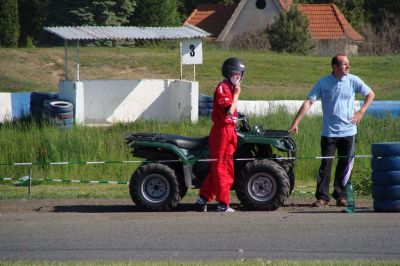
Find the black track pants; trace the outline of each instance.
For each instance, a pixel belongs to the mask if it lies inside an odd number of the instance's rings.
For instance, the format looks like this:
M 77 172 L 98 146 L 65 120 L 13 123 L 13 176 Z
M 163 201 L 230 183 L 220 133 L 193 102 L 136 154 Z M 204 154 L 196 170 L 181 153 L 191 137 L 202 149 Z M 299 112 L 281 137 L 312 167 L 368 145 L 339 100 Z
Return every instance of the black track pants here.
M 334 185 L 334 190 L 332 195 L 334 199 L 346 198 L 346 191 L 345 187 L 350 179 L 351 173 L 353 167 L 354 161 L 355 136 L 341 137 L 327 137 L 321 136 L 321 153 L 322 157 L 330 157 L 335 156 L 335 152 L 337 149 L 338 162 L 336 167 Z M 330 200 L 329 191 L 331 171 L 334 159 L 322 159 L 317 182 L 317 189 L 315 195 L 317 199 L 323 199 L 328 201 Z

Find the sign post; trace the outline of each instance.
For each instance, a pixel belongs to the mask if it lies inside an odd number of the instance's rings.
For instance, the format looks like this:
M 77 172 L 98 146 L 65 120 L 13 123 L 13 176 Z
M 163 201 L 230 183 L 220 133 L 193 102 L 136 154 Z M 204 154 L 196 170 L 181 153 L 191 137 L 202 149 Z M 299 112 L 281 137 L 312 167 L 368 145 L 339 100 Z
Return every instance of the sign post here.
M 200 39 L 189 39 L 181 42 L 181 74 L 181 80 L 183 77 L 182 72 L 182 65 L 193 65 L 193 81 L 195 81 L 195 65 L 198 64 L 202 64 L 203 62 L 202 47 L 202 43 Z

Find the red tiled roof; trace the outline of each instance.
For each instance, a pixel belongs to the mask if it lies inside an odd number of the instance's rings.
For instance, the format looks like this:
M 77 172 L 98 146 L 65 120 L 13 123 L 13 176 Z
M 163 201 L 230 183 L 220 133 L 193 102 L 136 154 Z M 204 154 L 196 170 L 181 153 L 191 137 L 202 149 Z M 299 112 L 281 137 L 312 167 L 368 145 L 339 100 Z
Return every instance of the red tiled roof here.
M 309 30 L 311 35 L 313 39 L 321 40 L 344 39 L 349 39 L 355 41 L 362 41 L 364 38 L 357 32 L 354 29 L 348 22 L 340 11 L 335 4 L 298 4 L 297 7 L 302 13 L 308 17 L 309 23 Z
M 217 38 L 236 9 L 237 5 L 231 5 L 209 4 L 200 4 L 191 14 L 186 20 L 185 22 L 200 28 L 212 34 L 212 38 Z

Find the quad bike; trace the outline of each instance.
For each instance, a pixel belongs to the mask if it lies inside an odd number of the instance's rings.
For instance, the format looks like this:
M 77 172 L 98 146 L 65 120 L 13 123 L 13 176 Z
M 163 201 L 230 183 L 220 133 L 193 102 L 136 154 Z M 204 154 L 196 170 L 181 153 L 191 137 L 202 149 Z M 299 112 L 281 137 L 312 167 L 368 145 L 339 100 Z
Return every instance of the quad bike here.
M 133 156 L 146 159 L 132 175 L 129 185 L 129 191 L 134 204 L 155 211 L 165 211 L 174 210 L 189 188 L 200 188 L 202 183 L 209 171 L 210 160 L 208 136 L 201 138 L 192 138 L 176 135 L 149 133 L 130 133 L 125 137 Z M 289 196 L 294 187 L 294 171 L 296 147 L 295 143 L 287 131 L 279 130 L 264 130 L 262 126 L 255 126 L 251 128 L 248 123 L 246 116 L 240 115 L 238 120 L 237 129 L 238 142 L 234 157 L 235 176 L 232 188 L 236 193 L 237 197 L 246 209 L 255 210 L 274 210 L 280 207 Z

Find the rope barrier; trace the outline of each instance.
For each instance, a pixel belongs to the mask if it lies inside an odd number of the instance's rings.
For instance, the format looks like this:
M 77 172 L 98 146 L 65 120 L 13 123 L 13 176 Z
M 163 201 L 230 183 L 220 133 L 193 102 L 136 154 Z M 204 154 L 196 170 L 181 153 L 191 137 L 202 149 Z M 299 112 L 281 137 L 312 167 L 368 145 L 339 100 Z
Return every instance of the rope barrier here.
M 63 165 L 84 165 L 117 164 L 146 163 L 156 162 L 157 163 L 161 163 L 182 162 L 179 160 L 159 160 L 155 161 L 143 160 L 124 160 L 120 161 L 86 161 L 70 162 L 66 161 L 56 162 L 27 162 L 5 163 L 0 163 L 0 166 L 22 166 L 47 165 L 54 166 Z M 124 185 L 128 185 L 130 181 L 121 181 L 99 180 L 83 180 L 67 179 L 45 178 L 37 178 L 33 179 L 31 175 L 31 168 L 29 176 L 26 176 L 16 179 L 6 177 L 0 178 L 0 181 L 10 181 L 17 180 L 12 184 L 17 185 L 27 185 L 31 186 L 32 180 L 39 181 L 69 183 L 96 184 L 107 184 L 116 185 L 120 184 Z M 372 155 L 356 155 L 352 156 L 326 156 L 304 157 L 283 157 L 275 158 L 277 157 L 269 158 L 238 158 L 233 160 L 240 161 L 250 161 L 266 159 L 275 160 L 298 160 L 321 159 L 355 158 L 372 158 Z M 303 191 L 302 189 L 312 188 L 315 189 L 315 187 L 311 186 L 297 186 L 293 191 L 293 193 L 306 194 L 314 194 L 314 192 L 308 191 Z M 205 158 L 207 159 L 199 159 L 198 162 L 210 162 L 218 160 L 216 159 Z
M 129 185 L 129 181 L 115 181 L 93 180 L 83 180 L 65 179 L 43 178 L 36 178 L 33 180 L 38 181 L 56 182 L 65 183 L 73 183 L 94 184 L 101 184 L 120 185 Z M 0 182 L 1 180 L 6 181 L 14 181 L 12 180 L 18 181 L 13 183 L 15 185 L 25 185 L 28 183 L 30 176 L 25 176 L 27 177 L 17 178 L 6 178 L 8 177 L 1 178 L 0 176 Z M 294 189 L 292 193 L 309 194 L 314 194 L 314 192 L 308 191 L 303 191 L 299 189 L 304 189 L 311 188 L 315 189 L 315 186 L 298 186 Z

